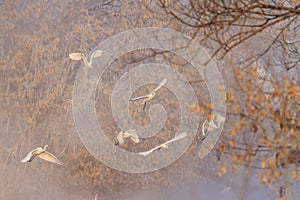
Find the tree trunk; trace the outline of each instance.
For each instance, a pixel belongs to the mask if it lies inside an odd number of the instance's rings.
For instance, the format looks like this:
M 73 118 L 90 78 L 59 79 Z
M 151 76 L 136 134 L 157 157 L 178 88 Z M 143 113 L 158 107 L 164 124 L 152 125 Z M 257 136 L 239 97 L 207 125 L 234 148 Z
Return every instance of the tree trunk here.
M 289 169 L 287 166 L 284 170 L 284 174 L 285 190 L 286 194 L 285 196 L 285 200 L 292 200 L 292 193 L 289 174 Z

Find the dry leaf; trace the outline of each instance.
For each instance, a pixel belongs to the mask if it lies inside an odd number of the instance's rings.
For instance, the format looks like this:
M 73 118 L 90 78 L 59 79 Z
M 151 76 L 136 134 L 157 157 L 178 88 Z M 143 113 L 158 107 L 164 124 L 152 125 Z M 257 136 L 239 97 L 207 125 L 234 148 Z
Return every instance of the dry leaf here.
M 295 131 L 292 127 L 290 131 L 290 135 L 293 139 L 293 136 L 295 138 L 297 136 Z
M 265 169 L 267 166 L 266 162 L 264 161 L 262 161 L 261 166 L 262 169 Z
M 267 178 L 265 174 L 261 174 L 261 182 L 262 184 L 266 184 L 267 182 Z
M 252 91 L 252 86 L 251 82 L 247 82 L 246 84 L 246 88 L 248 91 L 248 92 Z
M 204 115 L 205 111 L 203 107 L 200 106 L 198 109 L 198 111 L 200 115 Z
M 232 167 L 232 174 L 235 175 L 237 174 L 237 166 L 233 164 Z
M 252 71 L 251 73 L 250 71 L 251 78 L 257 78 L 259 75 L 260 74 L 256 71 Z
M 299 173 L 296 167 L 295 167 L 293 171 L 293 179 L 296 181 L 300 180 L 299 179 Z
M 233 137 L 234 138 L 236 134 L 235 135 L 235 130 L 233 128 L 230 132 L 231 137 Z
M 196 112 L 198 108 L 199 107 L 195 104 L 192 104 L 190 107 L 190 112 Z
M 225 145 L 221 144 L 220 144 L 218 149 L 220 153 L 221 152 L 224 152 L 225 148 Z

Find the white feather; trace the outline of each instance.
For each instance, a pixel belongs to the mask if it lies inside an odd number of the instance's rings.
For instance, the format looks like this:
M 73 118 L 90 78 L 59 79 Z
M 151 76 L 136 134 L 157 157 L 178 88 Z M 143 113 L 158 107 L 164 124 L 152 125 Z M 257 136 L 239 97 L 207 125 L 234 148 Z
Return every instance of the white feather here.
M 146 156 L 155 151 L 159 149 L 167 147 L 168 145 L 169 144 L 175 141 L 185 138 L 187 136 L 186 132 L 184 132 L 180 134 L 175 136 L 174 138 L 168 141 L 153 148 L 148 151 L 143 152 L 139 152 L 140 155 L 145 156 Z
M 92 54 L 90 58 L 90 62 L 89 63 L 92 67 L 92 62 L 93 58 L 96 58 L 102 56 L 102 53 L 104 53 L 100 50 L 95 50 Z
M 34 150 L 30 151 L 25 157 L 25 158 L 22 159 L 21 162 L 24 163 L 30 161 L 32 156 L 32 153 Z
M 73 53 L 69 54 L 69 58 L 73 60 L 81 60 L 81 59 L 83 60 L 86 67 L 92 68 L 92 62 L 93 58 L 96 58 L 102 56 L 102 53 L 104 53 L 100 50 L 95 50 L 92 54 L 88 63 L 86 56 L 82 53 Z
M 129 99 L 132 101 L 136 101 L 142 99 L 144 99 L 148 97 L 148 95 L 145 96 L 141 96 Z
M 167 80 L 166 78 L 162 80 L 159 84 L 154 90 L 155 92 L 160 89 L 163 85 L 166 85 L 164 84 L 168 81 Z

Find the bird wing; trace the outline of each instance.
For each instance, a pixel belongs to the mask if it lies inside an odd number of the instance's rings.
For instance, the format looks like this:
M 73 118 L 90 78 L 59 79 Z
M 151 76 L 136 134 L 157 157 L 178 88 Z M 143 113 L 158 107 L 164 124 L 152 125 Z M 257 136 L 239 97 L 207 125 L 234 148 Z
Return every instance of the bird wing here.
M 95 50 L 92 54 L 90 58 L 90 63 L 89 61 L 90 65 L 92 65 L 92 61 L 94 57 L 95 58 L 102 56 L 102 53 L 104 53 L 100 50 Z
M 182 139 L 187 136 L 186 132 L 184 132 L 180 134 L 175 136 L 174 138 L 168 141 L 153 148 L 148 151 L 143 152 L 139 152 L 140 155 L 146 156 L 155 151 L 162 148 L 162 147 L 166 146 L 170 143 L 174 141 Z
M 221 116 L 223 115 L 216 114 L 214 117 L 214 121 L 219 122 L 220 123 L 225 121 L 225 117 Z
M 87 60 L 84 54 L 80 53 L 73 53 L 69 54 L 70 59 L 77 60 L 79 60 L 83 59 L 85 66 L 91 68 L 91 65 Z
M 131 129 L 127 131 L 124 133 L 124 134 L 128 136 L 129 137 L 131 137 L 129 138 L 135 142 L 135 143 L 139 143 L 139 139 L 137 134 L 136 131 L 136 130 Z
M 161 148 L 163 148 L 161 147 L 165 144 L 162 144 L 153 148 L 148 151 L 143 152 L 139 152 L 140 155 L 145 156 L 146 156 L 155 151 Z
M 220 128 L 219 127 L 214 121 L 211 121 L 207 124 L 209 125 L 208 130 L 209 131 L 216 129 Z
M 203 124 L 202 127 L 202 135 L 205 136 L 206 134 L 205 128 L 207 130 L 206 126 L 207 120 L 208 119 L 206 119 Z
M 187 136 L 186 132 L 182 132 L 181 134 L 177 135 L 176 134 L 174 138 L 170 140 L 163 144 L 166 145 L 172 142 L 185 138 Z
M 164 84 L 168 81 L 167 80 L 166 78 L 162 80 L 159 84 L 154 90 L 155 92 L 160 89 L 163 85 L 166 85 Z
M 84 54 L 80 53 L 71 53 L 70 55 L 69 53 L 69 58 L 73 60 L 80 60 L 84 58 L 85 57 Z
M 123 144 L 124 143 L 123 136 L 123 132 L 120 132 L 117 137 L 118 143 L 119 144 Z
M 32 153 L 36 150 L 33 150 L 29 152 L 25 157 L 25 159 L 24 157 L 21 161 L 22 163 L 29 162 L 32 158 Z
M 52 154 L 46 151 L 44 151 L 44 152 L 38 155 L 36 155 L 40 158 L 45 160 L 56 164 L 63 165 L 63 163 L 57 158 Z
M 39 154 L 44 151 L 43 148 L 39 147 L 35 149 L 34 149 L 27 154 L 26 157 L 21 160 L 22 163 L 28 162 L 32 161 L 33 158 Z
M 135 97 L 137 98 L 132 98 L 129 100 L 133 101 L 136 101 L 142 99 L 148 98 L 148 95 L 144 95 L 146 96 Z
M 222 125 L 221 124 L 225 122 L 225 117 L 222 116 L 218 114 L 216 114 L 213 119 L 215 120 L 213 120 L 218 128 Z
M 130 136 L 131 140 L 135 142 L 135 143 L 139 143 L 140 141 L 138 137 L 139 136 L 131 136 L 131 138 Z
M 153 152 L 152 149 L 151 150 L 143 152 L 139 152 L 139 155 L 146 156 Z
M 92 58 L 96 58 L 102 56 L 103 52 L 104 51 L 99 50 L 95 50 L 92 54 L 91 56 L 91 60 Z

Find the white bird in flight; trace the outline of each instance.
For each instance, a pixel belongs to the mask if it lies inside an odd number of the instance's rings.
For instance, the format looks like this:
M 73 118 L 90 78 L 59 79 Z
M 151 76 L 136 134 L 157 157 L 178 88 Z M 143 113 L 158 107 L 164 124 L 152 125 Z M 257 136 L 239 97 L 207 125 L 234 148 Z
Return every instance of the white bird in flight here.
M 129 99 L 132 101 L 133 101 L 141 100 L 142 98 L 142 103 L 144 104 L 143 109 L 144 110 L 146 106 L 146 103 L 151 100 L 155 97 L 156 93 L 167 81 L 166 77 L 165 79 L 162 80 L 158 85 L 151 93 L 147 95 L 134 98 Z
M 81 60 L 81 58 L 84 62 L 86 67 L 91 68 L 92 68 L 92 62 L 93 58 L 96 58 L 102 56 L 102 53 L 104 53 L 100 50 L 95 50 L 90 57 L 90 61 L 88 63 L 87 59 L 83 53 L 73 53 L 69 54 L 69 58 L 73 60 Z
M 175 141 L 185 138 L 187 136 L 186 132 L 184 132 L 180 134 L 175 136 L 174 138 L 160 145 L 155 147 L 148 151 L 143 152 L 139 152 L 140 155 L 145 156 L 146 156 L 153 152 L 157 150 L 164 149 L 168 148 L 169 144 Z
M 222 123 L 225 121 L 225 117 L 222 116 L 218 114 L 214 114 L 216 115 L 213 115 L 212 119 L 209 121 L 206 119 L 203 124 L 202 127 L 202 139 L 206 139 L 205 138 L 208 133 L 209 132 L 215 129 L 216 129 L 220 128 Z
M 137 143 L 139 143 L 139 140 L 138 135 L 137 135 L 135 130 L 129 129 L 131 130 L 128 130 L 124 132 L 123 131 L 119 132 L 118 137 L 117 135 L 117 140 L 118 140 L 116 144 L 114 145 L 120 145 L 124 143 L 124 139 L 129 138 L 134 142 Z
M 45 145 L 42 149 L 42 147 L 39 147 L 29 152 L 26 156 L 26 157 L 21 160 L 22 163 L 29 162 L 30 162 L 36 157 L 38 157 L 42 159 L 59 165 L 63 165 L 63 163 L 57 158 L 52 154 L 46 151 L 46 149 L 48 146 L 49 145 Z

